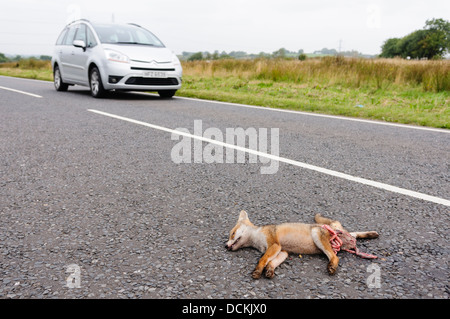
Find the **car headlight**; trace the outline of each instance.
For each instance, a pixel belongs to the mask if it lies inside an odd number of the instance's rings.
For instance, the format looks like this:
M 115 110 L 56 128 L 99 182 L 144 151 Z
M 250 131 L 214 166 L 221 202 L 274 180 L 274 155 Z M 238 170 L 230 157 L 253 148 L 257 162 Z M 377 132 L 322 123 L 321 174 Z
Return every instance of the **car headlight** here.
M 181 65 L 180 61 L 174 52 L 172 55 L 172 63 L 175 65 Z
M 130 63 L 130 61 L 129 57 L 117 51 L 112 50 L 108 49 L 105 49 L 106 58 L 110 61 L 118 62 L 123 63 Z

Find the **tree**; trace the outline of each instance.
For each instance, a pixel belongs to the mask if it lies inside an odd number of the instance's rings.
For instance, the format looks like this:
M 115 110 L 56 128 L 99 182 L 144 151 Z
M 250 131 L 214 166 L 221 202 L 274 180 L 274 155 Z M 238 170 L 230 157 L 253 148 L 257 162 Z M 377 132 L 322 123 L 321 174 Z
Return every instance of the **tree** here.
M 443 58 L 445 54 L 450 51 L 450 22 L 443 19 L 432 19 L 426 21 L 425 27 L 421 30 L 417 30 L 409 34 L 402 38 L 392 38 L 385 41 L 382 47 L 382 52 L 380 56 L 389 58 L 392 57 L 400 56 L 404 58 L 408 57 L 415 58 L 426 58 L 430 59 L 435 58 Z
M 301 61 L 305 61 L 307 59 L 307 55 L 303 53 L 301 53 L 298 57 L 299 60 Z
M 232 51 L 229 53 L 229 57 L 230 56 L 233 58 L 239 59 L 240 58 L 245 58 L 247 57 L 247 53 L 243 51 Z
M 425 57 L 425 53 L 422 47 L 421 42 L 425 40 L 426 36 L 426 30 L 417 30 L 406 36 L 400 40 L 399 45 L 399 49 L 401 57 L 405 58 L 410 57 L 410 58 L 419 59 Z
M 2 53 L 0 53 L 0 63 L 8 62 L 10 60 Z
M 387 40 L 383 44 L 382 48 L 382 52 L 380 55 L 380 57 L 388 58 L 391 57 L 401 56 L 400 48 L 399 46 L 401 39 L 399 38 L 391 38 Z
M 321 54 L 328 55 L 336 55 L 339 53 L 334 49 L 323 48 L 320 52 Z
M 40 55 L 39 59 L 42 60 L 47 61 L 51 61 L 52 59 L 52 57 L 47 55 Z
M 278 50 L 273 52 L 272 56 L 275 58 L 285 58 L 287 54 L 287 50 L 285 48 L 281 48 Z
M 193 54 L 188 58 L 188 61 L 194 61 L 203 60 L 203 54 L 202 52 L 198 52 Z
M 443 19 L 432 19 L 426 21 L 425 29 L 427 32 L 426 36 L 419 44 L 423 50 L 424 56 L 428 58 L 441 57 L 441 58 L 450 51 L 450 22 Z

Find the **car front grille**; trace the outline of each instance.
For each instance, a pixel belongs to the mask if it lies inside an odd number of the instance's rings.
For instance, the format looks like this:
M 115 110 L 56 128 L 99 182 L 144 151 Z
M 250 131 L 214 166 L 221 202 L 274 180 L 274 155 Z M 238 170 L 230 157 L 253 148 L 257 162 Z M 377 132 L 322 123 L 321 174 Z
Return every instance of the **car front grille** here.
M 135 70 L 152 71 L 175 71 L 175 68 L 150 68 L 134 67 L 130 67 L 131 70 Z
M 177 79 L 175 78 L 154 78 L 134 77 L 130 77 L 125 83 L 125 84 L 130 85 L 161 86 L 167 86 L 178 85 L 179 83 Z

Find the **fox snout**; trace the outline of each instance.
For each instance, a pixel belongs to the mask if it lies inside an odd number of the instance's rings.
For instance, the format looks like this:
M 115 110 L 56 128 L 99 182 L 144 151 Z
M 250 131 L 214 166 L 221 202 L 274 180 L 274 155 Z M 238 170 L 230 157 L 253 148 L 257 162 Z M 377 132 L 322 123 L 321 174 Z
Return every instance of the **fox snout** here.
M 236 238 L 238 239 L 231 239 L 226 243 L 225 247 L 228 251 L 232 251 L 236 250 L 240 248 L 242 244 L 241 243 L 241 237 Z
M 229 251 L 231 251 L 233 247 L 233 242 L 234 241 L 230 240 L 226 243 L 225 248 Z
M 245 244 L 247 241 L 248 236 L 249 228 L 254 227 L 248 219 L 247 213 L 245 211 L 241 211 L 238 222 L 234 228 L 230 232 L 229 240 L 226 242 L 225 248 L 230 251 L 234 251 L 246 246 Z

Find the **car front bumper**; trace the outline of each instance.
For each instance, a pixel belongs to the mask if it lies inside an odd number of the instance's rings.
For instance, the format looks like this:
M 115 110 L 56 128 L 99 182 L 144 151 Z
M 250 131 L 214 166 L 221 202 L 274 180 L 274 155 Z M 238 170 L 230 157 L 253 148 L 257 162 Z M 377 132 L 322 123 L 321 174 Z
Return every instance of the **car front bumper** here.
M 104 67 L 102 74 L 103 85 L 106 90 L 122 90 L 145 91 L 177 90 L 181 88 L 182 78 L 182 65 L 169 63 L 140 63 L 136 62 L 132 63 L 121 63 L 108 61 Z

